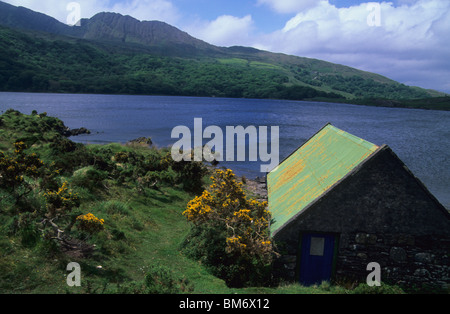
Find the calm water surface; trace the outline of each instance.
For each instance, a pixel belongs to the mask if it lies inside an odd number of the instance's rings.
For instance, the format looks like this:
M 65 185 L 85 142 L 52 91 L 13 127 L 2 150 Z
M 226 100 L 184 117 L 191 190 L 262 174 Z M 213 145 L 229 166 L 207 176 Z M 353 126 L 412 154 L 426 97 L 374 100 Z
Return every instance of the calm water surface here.
M 143 136 L 152 137 L 154 143 L 160 147 L 172 145 L 177 139 L 171 139 L 171 132 L 174 127 L 181 125 L 187 126 L 193 131 L 194 118 L 203 118 L 203 126 L 216 125 L 225 130 L 225 126 L 280 126 L 280 161 L 288 155 L 329 122 L 339 128 L 378 145 L 388 144 L 412 171 L 446 207 L 450 209 L 450 112 L 409 109 L 381 108 L 339 104 L 291 101 L 211 98 L 150 96 L 87 95 L 57 94 L 0 93 L 0 112 L 12 108 L 28 114 L 35 110 L 60 118 L 70 128 L 86 127 L 92 131 L 92 135 L 86 135 L 70 138 L 75 141 L 85 143 L 94 143 L 125 142 Z M 264 175 L 259 172 L 260 162 L 225 162 L 221 164 L 233 168 L 237 174 L 252 177 Z

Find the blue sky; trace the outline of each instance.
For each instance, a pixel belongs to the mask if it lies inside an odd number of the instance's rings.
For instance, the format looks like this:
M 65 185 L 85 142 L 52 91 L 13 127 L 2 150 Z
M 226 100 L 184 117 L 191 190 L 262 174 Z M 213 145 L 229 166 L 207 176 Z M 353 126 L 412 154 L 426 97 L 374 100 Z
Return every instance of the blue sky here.
M 231 46 L 235 45 L 248 46 L 266 50 L 319 59 L 342 64 L 364 70 L 381 74 L 405 84 L 434 89 L 450 93 L 450 0 L 402 0 L 380 1 L 342 0 L 86 0 L 2 0 L 15 5 L 20 5 L 52 16 L 63 22 L 67 22 L 67 5 L 70 1 L 79 3 L 81 17 L 88 18 L 101 11 L 115 12 L 132 16 L 140 20 L 161 20 L 175 26 L 197 38 L 219 46 Z

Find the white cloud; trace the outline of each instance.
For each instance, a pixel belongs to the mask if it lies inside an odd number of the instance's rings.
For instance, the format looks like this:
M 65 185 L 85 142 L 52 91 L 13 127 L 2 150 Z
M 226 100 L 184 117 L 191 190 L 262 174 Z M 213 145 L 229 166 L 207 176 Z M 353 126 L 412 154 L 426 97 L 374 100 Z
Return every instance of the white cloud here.
M 417 0 L 397 0 L 398 5 L 411 5 L 416 3 L 417 2 L 419 1 Z
M 69 0 L 65 1 L 57 0 L 47 0 L 43 1 L 29 0 L 2 0 L 16 6 L 22 6 L 30 9 L 39 12 L 49 15 L 66 24 L 68 15 L 72 12 L 67 10 L 67 5 L 71 2 L 77 2 L 80 6 L 80 13 L 82 18 L 89 18 L 100 12 L 115 12 L 125 15 L 129 15 L 140 20 L 159 20 L 175 24 L 179 19 L 179 12 L 172 2 L 167 0 L 128 0 L 120 3 L 112 4 L 110 0 Z
M 33 0 L 3 0 L 1 1 L 6 2 L 15 6 L 22 6 L 35 11 L 51 16 L 64 23 L 66 23 L 68 15 L 71 13 L 67 8 L 67 5 L 71 2 L 76 2 L 80 4 L 81 14 L 81 18 L 89 18 L 99 12 L 104 11 L 108 8 L 108 0 L 98 0 L 94 1 L 88 0 L 66 0 L 68 1 L 52 0 L 39 1 Z
M 319 1 L 317 0 L 258 0 L 258 4 L 263 5 L 268 5 L 273 8 L 276 12 L 281 13 L 296 13 L 313 7 L 317 5 Z
M 203 40 L 209 43 L 219 46 L 224 46 L 241 45 L 248 46 L 249 41 L 253 28 L 253 21 L 251 15 L 248 15 L 241 18 L 228 15 L 223 15 L 212 21 L 198 21 L 184 28 L 190 35 Z
M 133 0 L 131 1 L 121 2 L 114 5 L 111 9 L 111 11 L 120 13 L 125 15 L 129 15 L 139 20 L 156 20 L 163 21 L 170 24 L 176 24 L 180 17 L 180 15 L 176 7 L 170 1 L 164 0 Z
M 382 74 L 396 80 L 409 84 L 449 91 L 448 86 L 448 73 L 450 69 L 448 58 L 450 54 L 450 1 L 434 0 L 418 0 L 413 2 L 409 1 L 403 1 L 405 5 L 395 6 L 390 2 L 380 2 L 381 26 L 368 26 L 367 17 L 374 11 L 369 11 L 366 3 L 346 8 L 338 8 L 332 5 L 327 1 L 320 1 L 317 5 L 299 13 L 287 21 L 284 28 L 273 33 L 261 37 L 254 43 L 255 47 L 263 47 L 267 50 L 315 58 L 348 65 L 361 69 Z M 427 73 L 434 73 L 425 80 L 423 76 Z

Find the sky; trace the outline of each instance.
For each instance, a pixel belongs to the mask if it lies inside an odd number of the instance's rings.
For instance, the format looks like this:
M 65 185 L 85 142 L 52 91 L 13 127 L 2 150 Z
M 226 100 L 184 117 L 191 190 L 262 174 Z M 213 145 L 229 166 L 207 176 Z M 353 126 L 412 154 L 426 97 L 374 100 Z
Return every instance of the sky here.
M 68 10 L 68 4 L 72 2 L 79 4 L 79 11 L 81 18 L 89 18 L 99 12 L 114 12 L 132 16 L 140 20 L 159 20 L 171 24 L 195 37 L 215 45 L 228 47 L 236 45 L 252 47 L 265 50 L 318 59 L 350 66 L 362 70 L 377 73 L 407 85 L 418 86 L 450 93 L 450 0 L 402 0 L 380 1 L 344 0 L 96 0 L 1 0 L 14 5 L 22 6 L 51 16 L 67 24 L 70 15 L 78 12 L 74 8 Z

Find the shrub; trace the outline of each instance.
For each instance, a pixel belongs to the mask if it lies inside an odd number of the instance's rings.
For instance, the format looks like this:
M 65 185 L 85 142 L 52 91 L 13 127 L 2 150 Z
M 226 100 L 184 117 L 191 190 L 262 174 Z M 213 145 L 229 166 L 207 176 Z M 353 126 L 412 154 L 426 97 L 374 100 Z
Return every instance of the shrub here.
M 40 234 L 38 229 L 33 220 L 32 214 L 28 213 L 19 215 L 18 223 L 18 228 L 19 228 L 18 232 L 21 238 L 21 242 L 24 247 L 33 247 L 37 244 L 40 239 Z
M 161 160 L 161 165 L 163 168 L 167 168 L 171 167 L 175 172 L 177 174 L 176 179 L 177 183 L 183 184 L 184 189 L 187 191 L 196 193 L 201 192 L 203 184 L 202 181 L 203 177 L 207 172 L 205 165 L 200 161 L 193 161 L 193 152 L 191 153 L 192 157 L 191 161 L 186 161 L 182 160 L 177 162 L 172 159 L 171 152 L 168 152 Z
M 0 188 L 7 190 L 13 195 L 17 202 L 24 196 L 32 191 L 30 184 L 24 179 L 27 177 L 32 178 L 36 178 L 39 176 L 41 169 L 45 164 L 40 160 L 36 154 L 26 154 L 24 151 L 27 147 L 24 142 L 14 142 L 14 152 L 6 154 L 0 151 Z
M 56 191 L 48 190 L 43 195 L 46 201 L 46 206 L 48 211 L 46 215 L 50 218 L 54 218 L 57 214 L 70 212 L 72 209 L 79 206 L 80 202 L 78 195 L 75 193 L 73 193 L 69 190 L 67 182 L 63 182 L 60 188 Z
M 161 155 L 158 151 L 154 150 L 151 150 L 151 152 L 149 156 L 148 155 L 145 161 L 145 169 L 148 171 L 155 171 L 168 170 L 162 165 L 161 160 L 162 156 Z
M 187 248 L 186 252 L 193 257 L 199 258 L 212 269 L 213 273 L 225 280 L 229 286 L 237 287 L 251 285 L 265 285 L 270 284 L 271 264 L 276 253 L 269 237 L 269 223 L 271 219 L 271 214 L 266 208 L 268 203 L 248 199 L 242 189 L 242 183 L 238 183 L 232 171 L 228 169 L 227 171 L 217 170 L 215 176 L 211 177 L 212 185 L 200 195 L 189 202 L 183 214 L 188 220 L 194 224 L 190 234 L 184 243 Z
M 104 220 L 98 218 L 91 213 L 86 214 L 78 216 L 76 219 L 77 219 L 77 227 L 82 231 L 84 231 L 90 234 L 93 234 L 98 232 L 104 229 Z
M 182 277 L 176 276 L 170 269 L 165 266 L 160 266 L 159 265 L 150 267 L 145 278 L 145 282 L 147 289 L 147 293 L 154 294 L 177 294 L 191 292 L 193 288 L 192 284 L 186 279 Z
M 114 156 L 114 160 L 118 163 L 126 163 L 128 162 L 130 157 L 128 152 L 117 152 Z
M 66 138 L 62 137 L 59 137 L 53 141 L 50 145 L 50 148 L 54 151 L 52 152 L 61 153 L 73 152 L 77 147 L 76 143 Z
M 51 147 L 51 157 L 56 167 L 66 174 L 70 174 L 76 169 L 82 167 L 87 166 L 93 162 L 93 158 L 92 154 L 88 151 L 84 145 L 79 143 L 75 143 L 67 139 L 60 136 L 54 136 L 51 140 L 50 149 Z

